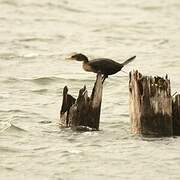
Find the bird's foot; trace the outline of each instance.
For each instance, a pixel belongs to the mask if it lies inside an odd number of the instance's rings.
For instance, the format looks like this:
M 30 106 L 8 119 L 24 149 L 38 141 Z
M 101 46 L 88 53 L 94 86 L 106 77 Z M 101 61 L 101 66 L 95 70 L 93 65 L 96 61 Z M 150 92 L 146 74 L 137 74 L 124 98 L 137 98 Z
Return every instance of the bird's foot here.
M 108 79 L 108 75 L 103 75 L 102 81 L 102 85 L 107 77 Z

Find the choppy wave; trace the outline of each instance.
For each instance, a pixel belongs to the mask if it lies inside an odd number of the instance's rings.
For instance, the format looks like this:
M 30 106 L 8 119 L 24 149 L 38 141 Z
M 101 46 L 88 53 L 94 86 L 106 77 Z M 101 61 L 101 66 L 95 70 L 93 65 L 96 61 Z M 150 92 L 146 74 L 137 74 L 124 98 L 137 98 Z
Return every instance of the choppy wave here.
M 39 77 L 41 78 L 36 78 L 29 81 L 31 81 L 38 84 L 44 85 L 49 84 L 55 81 L 58 81 L 58 78 L 54 77 Z
M 43 94 L 47 93 L 48 91 L 48 89 L 38 89 L 36 90 L 32 90 L 32 93 Z
M 11 123 L 4 122 L 0 122 L 0 132 L 2 133 L 6 132 L 13 133 L 22 132 L 26 132 L 26 130 L 16 126 Z
M 7 0 L 1 0 L 0 4 L 4 4 L 13 6 L 17 6 L 19 4 L 15 1 Z
M 6 52 L 8 53 L 0 53 L 0 61 L 2 59 L 9 60 L 14 58 L 19 57 L 16 53 L 12 53 Z
M 4 78 L 0 81 L 3 83 L 7 84 L 11 84 L 15 83 L 22 82 L 22 80 L 18 78 L 11 77 L 7 77 L 5 78 Z
M 65 39 L 65 36 L 61 35 L 58 35 L 52 38 L 44 37 L 30 37 L 26 38 L 18 39 L 19 42 L 32 42 L 36 43 L 41 42 L 45 42 L 49 43 L 54 41 L 61 40 Z
M 9 110 L 0 110 L 1 113 L 5 112 L 10 113 L 26 113 L 26 111 L 23 111 L 19 109 L 11 109 Z
M 5 83 L 9 84 L 16 83 L 31 82 L 42 85 L 45 85 L 56 82 L 63 82 L 67 80 L 72 81 L 80 81 L 82 80 L 74 79 L 68 79 L 59 77 L 55 77 L 51 76 L 53 77 L 41 77 L 29 79 L 19 78 L 10 77 L 2 78 L 1 82 L 7 84 Z M 39 89 L 41 90 L 37 90 L 40 91 L 45 91 L 48 89 Z
M 88 12 L 82 9 L 77 8 L 76 10 L 76 8 L 72 8 L 70 4 L 68 6 L 68 2 L 65 6 L 65 4 L 61 4 L 57 3 L 59 4 L 51 3 L 46 4 L 50 7 L 55 8 L 57 8 L 61 10 L 65 10 L 65 11 L 73 13 L 73 12 L 78 13 L 84 13 Z
M 8 130 L 10 132 L 28 132 L 24 129 L 14 125 L 11 123 L 10 129 L 9 127 L 6 131 Z
M 38 78 L 30 79 L 26 79 L 26 81 L 31 81 L 38 84 L 45 85 L 56 82 L 81 82 L 84 80 L 82 79 L 69 78 L 67 77 L 68 78 L 64 77 L 40 77 Z M 95 82 L 91 79 L 83 79 L 87 82 Z
M 19 152 L 19 150 L 14 148 L 11 148 L 7 146 L 7 147 L 0 146 L 0 152 L 3 153 L 7 152 L 6 153 L 8 152 L 9 153 L 15 153 Z
M 33 38 L 29 38 L 19 39 L 20 42 L 37 42 L 35 41 L 42 42 L 46 42 L 51 40 L 53 40 L 49 38 L 45 38 L 31 37 Z
M 53 122 L 48 120 L 44 120 L 39 122 L 41 124 L 49 124 Z

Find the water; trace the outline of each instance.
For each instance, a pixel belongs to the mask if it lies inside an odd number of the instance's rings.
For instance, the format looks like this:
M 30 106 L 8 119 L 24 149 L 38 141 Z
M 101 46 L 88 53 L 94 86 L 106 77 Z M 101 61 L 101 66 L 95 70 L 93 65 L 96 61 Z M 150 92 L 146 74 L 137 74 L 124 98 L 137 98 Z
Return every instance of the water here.
M 84 72 L 81 67 L 81 63 L 64 61 L 64 59 L 69 52 L 80 52 L 86 54 L 91 58 L 106 57 L 114 59 L 120 62 L 133 55 L 137 55 L 137 59 L 123 70 L 127 72 L 133 69 L 137 69 L 144 74 L 165 76 L 167 72 L 171 78 L 172 92 L 179 91 L 180 84 L 179 80 L 180 74 L 180 0 L 154 0 L 150 1 L 140 0 L 130 1 L 122 0 L 114 1 L 106 0 L 102 1 L 80 0 L 75 1 L 71 0 L 58 1 L 42 0 L 0 0 L 0 105 L 0 180 L 30 180 L 34 179 L 51 180 L 107 179 L 168 180 L 180 180 L 180 137 L 156 139 L 137 137 L 130 134 L 130 122 L 128 112 L 128 75 L 121 72 L 108 78 L 104 87 L 101 120 L 100 127 L 101 131 L 80 133 L 74 132 L 68 129 L 62 130 L 58 129 L 59 112 L 62 100 L 62 89 L 66 84 L 70 89 L 70 93 L 76 96 L 81 87 L 86 84 L 89 91 L 91 90 L 95 79 L 95 74 Z

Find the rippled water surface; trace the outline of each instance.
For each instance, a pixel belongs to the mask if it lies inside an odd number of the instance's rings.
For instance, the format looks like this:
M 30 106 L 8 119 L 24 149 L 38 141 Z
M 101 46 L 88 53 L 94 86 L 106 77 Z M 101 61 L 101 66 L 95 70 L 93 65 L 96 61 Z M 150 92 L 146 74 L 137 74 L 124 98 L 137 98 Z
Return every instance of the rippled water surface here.
M 70 93 L 76 96 L 81 87 L 85 84 L 90 92 L 95 79 L 95 74 L 84 72 L 81 67 L 81 63 L 64 61 L 67 54 L 74 51 L 86 54 L 91 58 L 106 57 L 121 62 L 130 56 L 137 55 L 135 61 L 123 69 L 127 72 L 133 69 L 138 69 L 143 73 L 149 75 L 157 75 L 164 76 L 167 72 L 171 78 L 172 92 L 180 91 L 180 0 L 154 0 L 150 1 L 142 0 L 119 0 L 115 1 L 107 0 L 100 1 L 82 0 L 51 0 L 0 0 L 0 132 L 0 180 L 30 180 L 34 179 L 55 180 L 118 179 L 149 180 L 153 179 L 160 180 L 180 180 L 180 138 L 170 138 L 156 139 L 137 137 L 132 136 L 130 132 L 130 123 L 128 109 L 128 75 L 122 72 L 114 75 L 107 79 L 104 86 L 101 120 L 100 127 L 101 131 L 95 132 L 76 133 L 68 129 L 62 130 L 58 128 L 59 112 L 62 99 L 62 88 L 67 84 L 70 89 Z

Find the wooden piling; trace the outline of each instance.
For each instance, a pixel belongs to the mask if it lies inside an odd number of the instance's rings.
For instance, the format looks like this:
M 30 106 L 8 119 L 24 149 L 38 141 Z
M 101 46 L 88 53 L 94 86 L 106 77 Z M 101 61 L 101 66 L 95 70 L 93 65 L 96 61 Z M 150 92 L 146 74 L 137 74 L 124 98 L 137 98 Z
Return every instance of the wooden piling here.
M 178 94 L 178 96 L 177 94 L 173 100 L 173 135 L 176 136 L 180 136 L 180 94 Z
M 155 77 L 142 76 L 138 71 L 130 72 L 129 79 L 129 105 L 131 124 L 131 132 L 134 134 L 150 135 L 157 136 L 169 136 L 173 135 L 172 109 L 172 99 L 171 94 L 170 81 L 166 75 L 165 79 L 157 76 Z
M 103 86 L 102 79 L 103 79 L 101 74 L 97 74 L 96 82 L 95 83 L 90 97 L 88 97 L 88 93 L 86 88 L 85 86 L 81 89 L 79 90 L 79 94 L 77 99 L 76 99 L 72 96 L 68 94 L 68 90 L 67 86 L 64 87 L 63 94 L 63 100 L 61 109 L 60 114 L 60 123 L 61 127 L 70 127 L 75 130 L 99 130 L 100 111 L 101 109 L 102 94 Z

